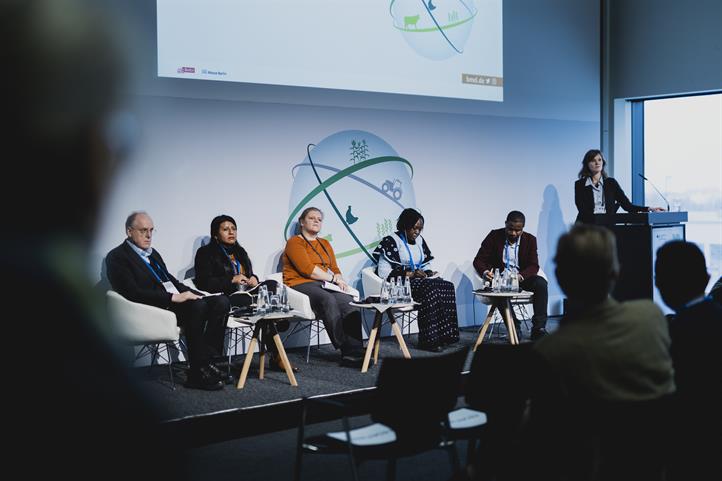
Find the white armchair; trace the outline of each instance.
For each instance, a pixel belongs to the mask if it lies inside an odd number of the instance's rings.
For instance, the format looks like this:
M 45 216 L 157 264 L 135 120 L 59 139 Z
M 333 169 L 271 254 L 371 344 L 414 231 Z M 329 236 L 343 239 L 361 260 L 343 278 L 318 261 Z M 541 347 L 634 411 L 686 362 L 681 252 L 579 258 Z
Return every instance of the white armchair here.
M 373 266 L 368 266 L 362 269 L 361 276 L 362 285 L 365 297 L 380 295 L 383 279 L 376 274 L 376 268 L 374 264 Z M 414 307 L 408 307 L 410 308 L 401 309 L 393 313 L 398 320 L 402 333 L 406 327 L 407 334 L 411 334 L 411 325 L 416 319 L 416 311 Z
M 322 320 L 317 319 L 316 314 L 312 311 L 310 300 L 308 296 L 290 287 L 286 286 L 287 290 L 288 302 L 291 309 L 297 312 L 300 319 L 296 321 L 294 327 L 284 336 L 284 340 L 296 333 L 308 329 L 309 333 L 309 338 L 307 348 L 306 362 L 308 363 L 310 359 L 310 350 L 314 336 L 316 341 L 317 347 L 320 347 L 320 340 L 321 332 L 325 330 Z M 267 276 L 266 279 L 276 281 L 280 288 L 283 284 L 283 275 L 281 271 Z
M 291 309 L 299 312 L 299 317 L 306 319 L 315 319 L 315 315 L 311 307 L 310 300 L 307 295 L 306 295 L 287 286 L 288 302 Z M 283 286 L 283 275 L 280 271 L 267 276 L 267 280 L 273 280 L 277 282 L 279 286 Z
M 362 285 L 365 297 L 374 296 L 379 296 L 381 289 L 383 281 L 375 272 L 375 266 L 369 266 L 362 269 L 361 273 L 361 277 Z
M 180 331 L 175 314 L 171 311 L 148 305 L 130 301 L 111 289 L 106 295 L 109 313 L 114 323 L 116 334 L 125 342 L 134 346 L 142 346 L 135 356 L 135 360 L 146 355 L 151 355 L 151 368 L 161 353 L 161 346 L 165 347 L 172 388 L 175 389 L 172 367 L 171 345 L 175 350 L 180 339 Z

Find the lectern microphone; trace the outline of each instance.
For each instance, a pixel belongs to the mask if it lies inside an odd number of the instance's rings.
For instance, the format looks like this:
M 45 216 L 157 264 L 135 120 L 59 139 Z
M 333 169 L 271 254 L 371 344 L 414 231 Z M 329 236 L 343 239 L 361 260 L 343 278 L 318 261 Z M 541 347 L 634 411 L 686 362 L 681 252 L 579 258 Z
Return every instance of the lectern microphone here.
M 650 184 L 654 189 L 666 203 L 667 211 L 670 211 L 670 205 L 667 199 L 652 182 L 642 174 L 638 173 L 639 176 L 645 181 L 649 182 Z

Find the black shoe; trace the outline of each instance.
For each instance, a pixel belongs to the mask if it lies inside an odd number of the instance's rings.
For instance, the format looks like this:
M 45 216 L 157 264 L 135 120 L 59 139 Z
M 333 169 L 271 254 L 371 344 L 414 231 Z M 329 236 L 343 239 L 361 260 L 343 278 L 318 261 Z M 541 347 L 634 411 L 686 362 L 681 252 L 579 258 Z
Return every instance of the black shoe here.
M 434 345 L 418 344 L 416 349 L 437 353 L 442 352 L 443 349 L 441 345 Z
M 227 385 L 234 384 L 235 380 L 232 375 L 230 375 L 228 371 L 220 368 L 216 365 L 211 362 L 208 367 L 211 372 L 215 375 L 217 379 Z
M 342 366 L 353 367 L 360 367 L 363 363 L 364 356 L 365 352 L 361 348 L 357 346 L 352 346 L 354 347 L 344 349 L 343 347 L 341 350 L 341 359 L 340 363 Z
M 203 367 L 195 371 L 190 371 L 184 387 L 213 391 L 222 389 L 224 385 L 218 378 L 215 373 L 213 373 L 209 367 Z
M 543 328 L 533 328 L 531 334 L 530 339 L 533 341 L 537 340 L 547 335 L 549 333 Z

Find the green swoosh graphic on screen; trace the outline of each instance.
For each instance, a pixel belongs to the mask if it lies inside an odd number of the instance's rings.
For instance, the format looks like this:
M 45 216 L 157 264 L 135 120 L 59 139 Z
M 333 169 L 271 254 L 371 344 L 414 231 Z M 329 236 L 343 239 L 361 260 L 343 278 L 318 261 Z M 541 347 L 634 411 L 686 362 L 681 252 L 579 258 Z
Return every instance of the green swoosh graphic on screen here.
M 297 215 L 312 198 L 330 186 L 341 180 L 348 175 L 364 168 L 383 163 L 392 162 L 401 162 L 407 164 L 411 171 L 411 178 L 413 178 L 413 167 L 409 161 L 397 156 L 384 156 L 365 160 L 340 171 L 322 182 L 305 196 L 291 212 L 284 227 L 284 240 L 288 239 L 287 233 L 290 225 Z M 371 247 L 373 243 L 365 246 L 359 242 L 360 248 L 349 250 L 338 254 L 336 258 L 345 257 L 360 252 L 365 252 L 367 256 L 371 257 L 366 249 Z

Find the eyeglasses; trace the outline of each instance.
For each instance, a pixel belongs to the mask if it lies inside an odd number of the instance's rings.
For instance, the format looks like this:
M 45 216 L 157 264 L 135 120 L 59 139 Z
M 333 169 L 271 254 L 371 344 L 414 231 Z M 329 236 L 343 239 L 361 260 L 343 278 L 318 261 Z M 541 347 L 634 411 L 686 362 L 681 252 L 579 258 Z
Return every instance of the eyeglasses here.
M 135 230 L 144 236 L 148 234 L 153 235 L 153 234 L 155 231 L 155 229 L 153 228 L 138 228 L 132 227 L 133 230 Z

